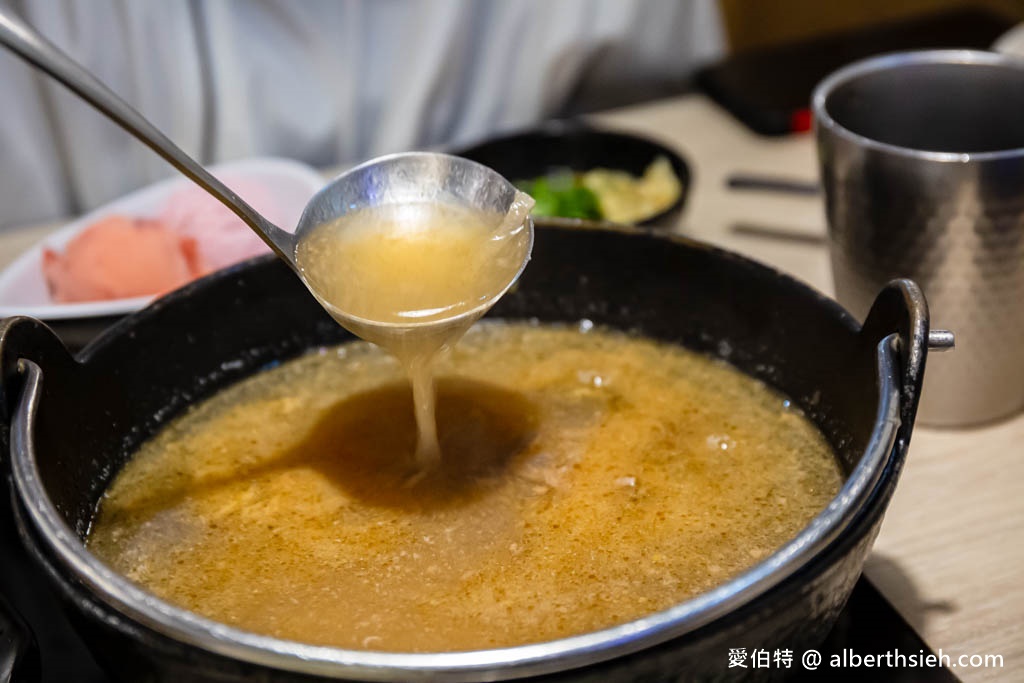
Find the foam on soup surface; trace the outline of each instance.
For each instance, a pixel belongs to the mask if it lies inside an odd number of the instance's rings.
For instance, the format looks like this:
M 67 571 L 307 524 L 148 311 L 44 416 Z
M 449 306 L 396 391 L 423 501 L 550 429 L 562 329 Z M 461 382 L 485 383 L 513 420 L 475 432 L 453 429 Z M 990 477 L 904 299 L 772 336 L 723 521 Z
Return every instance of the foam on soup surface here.
M 166 600 L 238 628 L 309 643 L 389 651 L 453 651 L 508 646 L 569 636 L 632 620 L 696 595 L 749 568 L 795 535 L 837 493 L 842 477 L 832 451 L 819 431 L 779 394 L 723 363 L 668 345 L 615 333 L 517 324 L 478 325 L 438 366 L 438 422 L 442 464 L 426 472 L 415 469 L 416 430 L 410 391 L 397 360 L 369 344 L 357 342 L 314 353 L 251 377 L 188 411 L 140 449 L 104 496 L 88 544 L 113 567 Z

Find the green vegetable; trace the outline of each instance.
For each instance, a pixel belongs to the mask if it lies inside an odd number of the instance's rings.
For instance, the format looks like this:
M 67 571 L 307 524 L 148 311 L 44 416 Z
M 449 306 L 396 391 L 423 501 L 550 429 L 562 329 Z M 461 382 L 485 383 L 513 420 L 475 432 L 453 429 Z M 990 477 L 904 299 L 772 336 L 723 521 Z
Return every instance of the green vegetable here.
M 590 190 L 580 184 L 579 176 L 567 173 L 536 178 L 531 181 L 522 181 L 517 184 L 521 189 L 531 195 L 536 203 L 533 211 L 534 215 L 540 216 L 591 219 L 601 219 L 602 215 L 597 196 Z

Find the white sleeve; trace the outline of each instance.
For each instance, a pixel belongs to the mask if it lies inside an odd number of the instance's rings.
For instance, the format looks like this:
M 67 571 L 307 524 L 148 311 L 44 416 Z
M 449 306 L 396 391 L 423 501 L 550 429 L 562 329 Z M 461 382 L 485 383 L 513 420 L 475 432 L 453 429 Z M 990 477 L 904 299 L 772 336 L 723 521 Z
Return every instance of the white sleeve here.
M 321 165 L 356 161 L 380 154 L 476 138 L 499 130 L 528 125 L 558 113 L 581 86 L 616 88 L 642 79 L 683 80 L 698 65 L 721 54 L 725 45 L 715 0 L 433 0 L 425 1 L 281 2 L 277 0 L 225 0 L 201 5 L 209 35 L 209 57 L 216 96 L 214 107 L 215 155 L 219 160 L 253 154 L 283 154 Z
M 164 161 L 58 84 L 5 51 L 0 51 L 0 92 L 5 93 L 0 134 L 0 175 L 0 225 L 13 225 L 82 211 L 174 172 Z M 84 65 L 191 154 L 202 156 L 203 91 L 190 2 L 132 2 L 128 0 L 53 0 L 15 2 L 15 10 L 41 34 Z
M 48 104 L 41 91 L 41 83 L 19 59 L 0 49 L 0 228 L 30 222 L 55 218 L 66 214 L 71 210 L 70 199 L 67 195 L 61 155 L 52 136 Z

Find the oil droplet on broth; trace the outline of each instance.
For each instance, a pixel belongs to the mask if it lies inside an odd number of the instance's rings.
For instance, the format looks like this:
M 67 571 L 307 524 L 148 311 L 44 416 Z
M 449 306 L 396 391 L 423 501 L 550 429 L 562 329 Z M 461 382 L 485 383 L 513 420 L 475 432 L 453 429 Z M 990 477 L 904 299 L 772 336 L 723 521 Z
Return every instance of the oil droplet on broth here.
M 506 215 L 442 202 L 402 203 L 358 210 L 315 228 L 296 245 L 296 261 L 306 283 L 320 302 L 342 326 L 364 339 L 385 348 L 402 363 L 412 384 L 418 433 L 415 461 L 421 468 L 436 463 L 441 456 L 436 434 L 433 366 L 439 353 L 457 343 L 470 326 L 490 308 L 516 277 L 529 255 L 530 234 L 526 219 L 534 200 L 518 192 Z

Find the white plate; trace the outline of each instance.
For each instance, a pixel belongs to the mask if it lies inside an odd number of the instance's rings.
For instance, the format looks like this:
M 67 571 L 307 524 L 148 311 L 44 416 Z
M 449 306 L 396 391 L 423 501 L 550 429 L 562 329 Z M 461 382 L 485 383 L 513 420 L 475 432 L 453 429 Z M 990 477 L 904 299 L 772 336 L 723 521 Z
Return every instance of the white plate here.
M 52 301 L 41 267 L 43 249 L 47 247 L 61 252 L 71 239 L 86 227 L 111 214 L 121 214 L 136 217 L 150 217 L 161 213 L 169 196 L 185 188 L 191 181 L 179 176 L 148 186 L 98 208 L 55 232 L 27 251 L 0 273 L 0 318 L 15 315 L 26 315 L 45 320 L 55 320 L 129 314 L 147 305 L 155 297 L 141 297 L 90 302 L 60 303 Z M 311 167 L 285 159 L 261 158 L 237 161 L 211 167 L 210 171 L 215 175 L 240 182 L 254 181 L 266 186 L 271 196 L 265 199 L 278 209 L 282 230 L 293 231 L 309 198 L 325 184 L 325 179 Z

